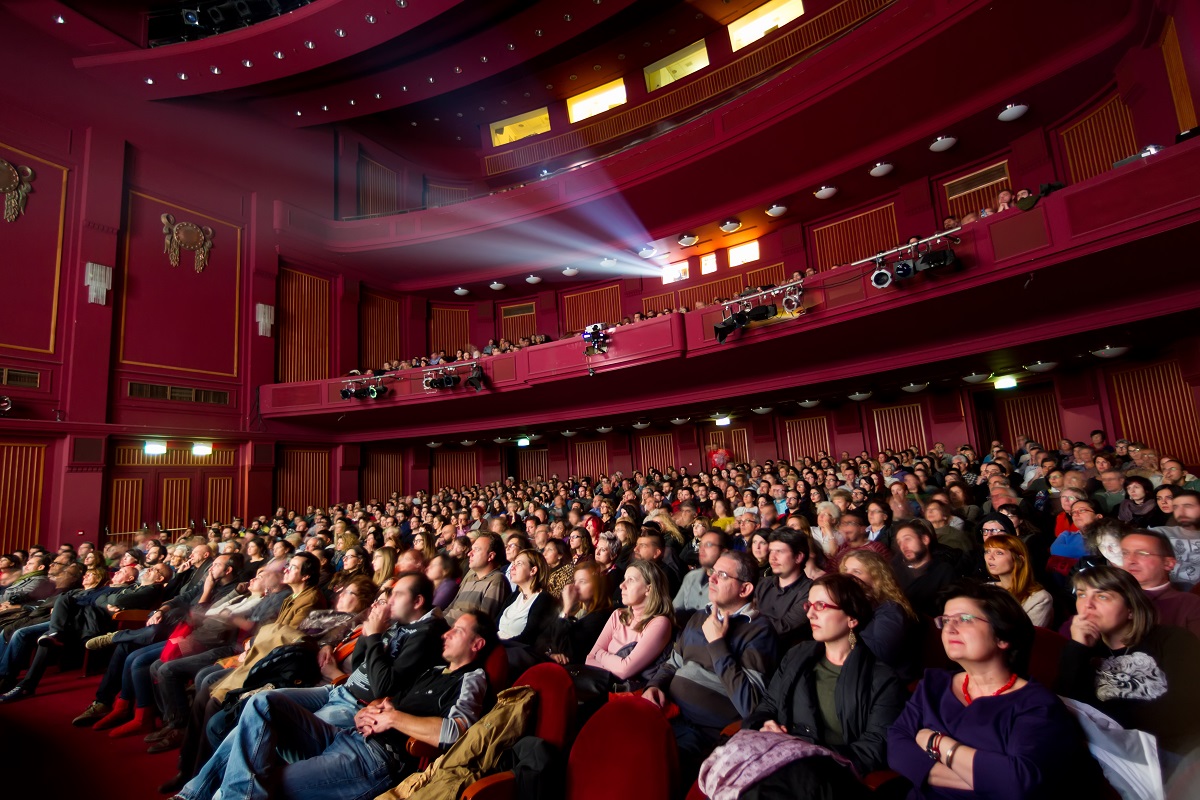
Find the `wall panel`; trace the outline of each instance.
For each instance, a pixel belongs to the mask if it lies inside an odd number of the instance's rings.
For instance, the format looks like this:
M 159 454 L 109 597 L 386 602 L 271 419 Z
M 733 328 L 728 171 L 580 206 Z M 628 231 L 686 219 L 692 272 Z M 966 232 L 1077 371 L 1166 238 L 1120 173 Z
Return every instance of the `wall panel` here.
M 783 262 L 779 262 L 765 267 L 749 270 L 744 275 L 744 285 L 748 287 L 756 287 L 770 285 L 779 285 L 789 282 Z
M 326 379 L 331 376 L 331 282 L 324 278 L 291 269 L 280 268 L 278 281 L 277 322 L 278 335 L 277 354 L 277 378 L 279 382 L 294 382 Z
M 0 443 L 0 552 L 10 552 L 15 549 L 25 549 L 39 541 L 46 452 L 46 444 Z
M 117 538 L 131 535 L 142 528 L 143 521 L 148 523 L 143 514 L 143 494 L 144 478 L 116 478 L 111 481 L 109 497 L 109 520 L 108 524 L 109 538 Z
M 677 462 L 675 451 L 673 434 L 669 433 L 660 434 L 643 434 L 638 436 L 638 453 L 639 457 L 638 468 L 643 472 L 647 472 L 654 467 L 663 473 Z
M 738 462 L 750 462 L 750 453 L 748 439 L 748 432 L 746 428 L 734 428 L 730 430 L 730 436 L 731 450 L 734 460 Z
M 1146 443 L 1161 455 L 1171 455 L 1194 469 L 1200 464 L 1200 419 L 1191 387 L 1184 381 L 1178 360 L 1170 360 L 1161 363 L 1113 372 L 1111 377 L 1118 436 Z
M 394 493 L 401 493 L 403 489 L 403 474 L 404 460 L 402 452 L 393 451 L 365 449 L 362 456 L 362 470 L 361 475 L 362 499 L 384 502 Z
M 366 157 L 360 155 L 357 166 L 358 188 L 357 214 L 362 216 L 394 213 L 397 209 L 397 194 L 398 182 L 397 175 L 393 170 Z
M 547 448 L 535 449 L 523 448 L 518 450 L 518 473 L 516 477 L 520 480 L 532 481 L 538 476 L 546 476 L 550 475 L 548 453 Z
M 874 408 L 873 413 L 877 450 L 891 449 L 896 451 L 916 446 L 920 454 L 927 452 L 926 428 L 924 423 L 921 405 L 916 403 L 903 405 Z
M 793 464 L 800 463 L 805 456 L 815 458 L 819 452 L 829 453 L 832 449 L 827 415 L 818 415 L 785 421 L 785 444 L 788 457 Z
M 207 478 L 205 492 L 205 513 L 203 518 L 210 523 L 215 522 L 227 523 L 233 518 L 233 478 L 229 476 L 212 476 Z
M 1049 391 L 1002 397 L 999 404 L 1006 447 L 1015 448 L 1017 434 L 1023 434 L 1052 451 L 1057 448 L 1058 439 L 1062 436 L 1062 426 L 1058 412 L 1058 406 L 1054 393 Z
M 465 348 L 470 342 L 469 310 L 464 308 L 432 306 L 430 310 L 430 327 L 429 346 L 430 352 L 444 350 L 453 355 L 457 350 Z
M 572 333 L 581 331 L 588 325 L 595 323 L 605 323 L 612 324 L 619 323 L 623 317 L 619 283 L 586 291 L 561 296 L 562 321 L 563 331 Z
M 173 539 L 180 530 L 188 528 L 191 517 L 191 480 L 187 477 L 165 477 L 161 479 L 157 520 Z
M 1161 37 L 1161 47 L 1176 113 L 1179 130 L 1184 131 L 1197 126 L 1197 119 L 1178 33 L 1173 17 L 1168 17 Z
M 1131 112 L 1118 94 L 1114 94 L 1081 119 L 1059 131 L 1067 163 L 1070 182 L 1078 183 L 1109 171 L 1115 162 L 1130 156 L 1138 151 Z
M 666 308 L 676 309 L 676 291 L 668 291 L 659 294 L 648 296 L 642 298 L 642 313 L 645 314 L 651 311 L 658 313 L 663 311 Z
M 330 498 L 330 454 L 329 450 L 295 447 L 281 447 L 278 455 L 276 470 L 276 505 L 302 512 L 307 506 L 328 507 Z
M 434 493 L 445 486 L 457 490 L 460 486 L 476 484 L 478 480 L 476 457 L 476 451 L 454 451 L 438 450 L 433 453 L 432 481 L 431 485 Z
M 812 237 L 815 267 L 820 271 L 873 256 L 877 253 L 892 249 L 900 243 L 893 202 L 856 215 L 812 229 Z
M 738 276 L 725 278 L 678 290 L 680 306 L 690 309 L 694 309 L 697 302 L 709 304 L 720 298 L 728 299 L 733 297 L 742 291 L 745 285 L 742 278 Z
M 536 303 L 530 302 L 520 303 L 520 304 L 501 306 L 499 310 L 501 323 L 500 336 L 514 343 L 521 338 L 531 336 L 537 332 Z M 477 345 L 482 346 L 482 342 Z
M 365 290 L 360 296 L 359 331 L 359 364 L 364 368 L 378 368 L 385 362 L 405 358 L 401 344 L 401 334 L 400 305 L 397 300 Z
M 586 476 L 594 479 L 600 475 L 609 474 L 607 444 L 604 440 L 594 441 L 574 442 L 575 460 L 575 469 L 574 474 L 578 477 Z

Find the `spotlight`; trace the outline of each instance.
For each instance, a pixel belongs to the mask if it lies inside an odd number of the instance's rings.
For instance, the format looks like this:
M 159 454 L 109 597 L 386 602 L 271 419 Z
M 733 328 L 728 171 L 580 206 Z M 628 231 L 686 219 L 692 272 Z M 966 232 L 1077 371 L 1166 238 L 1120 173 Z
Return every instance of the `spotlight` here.
M 365 399 L 370 396 L 370 392 L 368 388 L 361 385 L 354 390 L 354 397 L 361 399 Z
M 768 304 L 755 306 L 747 311 L 748 321 L 764 321 L 773 318 L 779 313 L 776 304 Z
M 201 27 L 202 25 L 200 19 L 199 9 L 181 9 L 181 17 L 184 25 L 192 27 Z
M 369 395 L 372 399 L 377 399 L 385 396 L 390 392 L 389 388 L 381 383 L 383 382 L 378 382 L 369 387 L 368 391 Z
M 792 314 L 798 313 L 801 309 L 801 304 L 803 289 L 799 286 L 792 286 L 785 290 L 785 295 L 782 301 L 782 305 L 785 312 Z
M 891 285 L 893 281 L 893 277 L 892 273 L 887 267 L 884 258 L 878 256 L 875 260 L 876 267 L 871 276 L 870 280 L 872 285 L 877 289 L 884 289 Z
M 12 400 L 9 396 L 0 396 L 0 414 L 5 414 L 12 411 L 14 407 L 14 404 Z
M 235 10 L 241 18 L 246 19 L 250 18 L 252 14 L 249 4 L 246 0 L 236 0 L 233 4 Z
M 737 330 L 745 326 L 749 321 L 749 315 L 745 310 L 741 310 L 734 313 L 729 317 L 713 325 L 717 341 L 722 344 L 726 341 L 727 336 Z
M 581 336 L 585 343 L 585 356 L 592 356 L 606 353 L 609 341 L 608 333 L 604 328 L 603 324 L 598 323 L 587 326 L 581 334 Z
M 348 386 L 343 386 L 340 392 L 341 398 L 347 400 L 351 399 L 354 395 L 353 389 Z
M 922 255 L 917 264 L 916 269 L 920 271 L 934 268 L 947 267 L 954 265 L 956 262 L 956 257 L 952 249 L 945 250 L 931 251 Z
M 206 11 L 212 23 L 216 26 L 221 25 L 225 20 L 224 14 L 219 7 L 209 7 Z
M 484 380 L 484 372 L 480 366 L 476 363 L 472 368 L 469 376 L 466 381 L 466 385 L 472 388 L 477 392 L 482 391 Z
M 455 374 L 450 374 L 443 377 L 442 380 L 444 388 L 450 389 L 458 386 L 461 382 L 461 378 Z
M 428 391 L 436 388 L 434 385 L 435 377 L 431 374 L 425 374 L 422 381 L 423 389 Z
M 893 266 L 893 274 L 897 280 L 905 280 L 912 277 L 916 271 L 916 266 L 912 260 L 899 260 Z

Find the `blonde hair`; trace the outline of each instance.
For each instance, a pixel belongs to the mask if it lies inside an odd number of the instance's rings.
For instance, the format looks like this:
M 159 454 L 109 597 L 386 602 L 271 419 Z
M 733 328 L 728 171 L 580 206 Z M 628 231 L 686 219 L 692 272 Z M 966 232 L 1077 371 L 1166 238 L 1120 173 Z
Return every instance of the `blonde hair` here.
M 639 559 L 631 562 L 626 569 L 636 569 L 649 588 L 643 616 L 633 625 L 635 632 L 641 633 L 651 620 L 659 616 L 664 616 L 674 623 L 674 610 L 665 571 L 655 562 Z M 633 611 L 629 608 L 624 608 L 619 612 L 622 624 L 629 626 L 633 621 Z
M 374 583 L 378 586 L 382 585 L 384 581 L 388 580 L 394 576 L 397 559 L 396 549 L 389 546 L 378 547 L 371 558 L 382 557 L 383 563 L 379 569 L 375 570 L 373 577 Z
M 846 562 L 850 559 L 856 559 L 871 577 L 873 588 L 868 586 L 868 591 L 876 605 L 886 601 L 891 601 L 897 604 L 909 619 L 917 620 L 918 616 L 898 584 L 890 564 L 879 554 L 870 550 L 860 549 L 848 552 L 841 561 L 839 568 L 840 573 L 847 573 Z

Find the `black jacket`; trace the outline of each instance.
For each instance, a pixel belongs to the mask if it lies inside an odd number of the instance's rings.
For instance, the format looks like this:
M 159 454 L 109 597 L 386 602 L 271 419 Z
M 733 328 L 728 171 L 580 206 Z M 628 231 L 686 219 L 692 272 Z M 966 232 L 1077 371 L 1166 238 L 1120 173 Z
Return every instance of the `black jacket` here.
M 542 632 L 552 621 L 560 609 L 557 600 L 547 592 L 543 590 L 534 600 L 529 610 L 526 626 L 521 633 L 509 640 L 511 642 L 518 642 L 527 646 L 533 646 Z M 522 594 L 519 590 L 511 593 L 504 605 L 505 610 Z
M 744 723 L 744 727 L 757 730 L 766 722 L 772 720 L 785 727 L 790 734 L 806 741 L 829 747 L 850 760 L 861 775 L 887 767 L 886 745 L 888 729 L 899 716 L 907 701 L 907 694 L 901 681 L 891 669 L 878 660 L 861 641 L 851 652 L 843 666 L 836 685 L 836 707 L 843 730 L 844 746 L 828 746 L 824 740 L 815 685 L 814 669 L 818 659 L 824 658 L 825 646 L 822 642 L 808 641 L 792 647 L 768 687 L 766 696 Z

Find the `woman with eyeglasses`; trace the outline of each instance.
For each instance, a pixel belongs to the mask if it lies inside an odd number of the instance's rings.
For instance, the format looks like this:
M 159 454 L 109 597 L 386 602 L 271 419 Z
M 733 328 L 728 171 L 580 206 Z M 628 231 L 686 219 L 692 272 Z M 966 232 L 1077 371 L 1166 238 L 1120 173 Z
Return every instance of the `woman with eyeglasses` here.
M 594 549 L 590 532 L 584 526 L 572 527 L 567 536 L 567 541 L 570 551 L 570 564 L 575 565 L 593 560 Z
M 850 574 L 829 574 L 814 582 L 804 606 L 814 637 L 791 648 L 769 684 L 765 696 L 743 725 L 745 729 L 785 734 L 824 747 L 849 761 L 860 776 L 883 768 L 886 764 L 887 732 L 904 707 L 906 692 L 901 679 L 870 650 L 858 635 L 874 618 L 873 602 L 865 585 Z M 742 798 L 784 797 L 806 787 L 822 786 L 821 796 L 853 797 L 867 794 L 852 772 L 830 757 L 812 756 L 792 761 L 756 783 Z
M 999 800 L 1095 796 L 1100 788 L 1100 773 L 1074 717 L 1051 690 L 1024 677 L 1035 633 L 1028 616 L 1011 594 L 997 586 L 968 584 L 956 588 L 936 621 L 947 656 L 961 667 L 960 671 L 929 669 L 888 735 L 888 764 L 914 785 L 909 798 L 960 798 L 968 791 Z
M 1122 727 L 1150 732 L 1157 738 L 1160 762 L 1168 778 L 1183 757 L 1200 749 L 1200 686 L 1194 677 L 1200 661 L 1200 639 L 1184 629 L 1160 624 L 1157 609 L 1130 572 L 1109 565 L 1080 570 L 1073 578 L 1077 612 L 1070 625 L 1071 642 L 1062 650 L 1058 691 L 1092 706 L 1116 720 Z
M 1019 538 L 1002 532 L 989 535 L 985 530 L 984 558 L 988 575 L 1003 589 L 1013 595 L 1036 627 L 1049 627 L 1053 621 L 1054 603 L 1051 594 L 1037 583 L 1032 572 L 1028 550 Z

